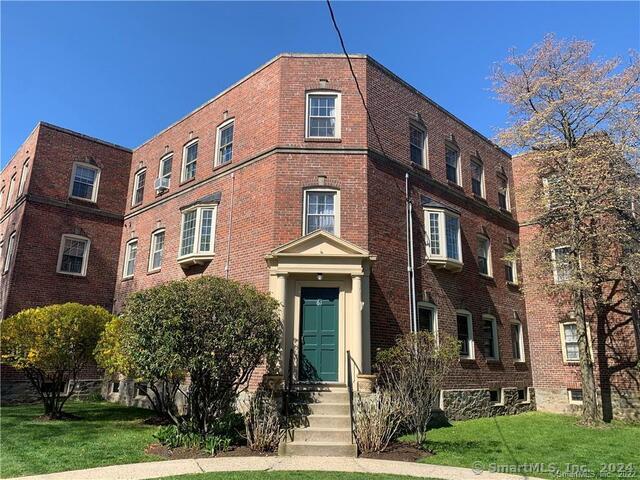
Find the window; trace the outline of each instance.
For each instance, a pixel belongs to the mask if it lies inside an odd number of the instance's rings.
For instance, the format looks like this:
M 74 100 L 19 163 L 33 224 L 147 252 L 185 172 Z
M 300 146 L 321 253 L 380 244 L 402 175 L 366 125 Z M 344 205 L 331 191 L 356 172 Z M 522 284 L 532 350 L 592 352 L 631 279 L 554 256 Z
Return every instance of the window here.
M 124 265 L 123 270 L 123 278 L 129 278 L 133 277 L 135 271 L 135 267 L 138 245 L 137 239 L 133 239 L 126 244 L 125 253 Z
M 460 235 L 460 223 L 458 215 L 443 209 L 439 210 L 425 209 L 425 225 L 429 225 L 426 237 L 428 262 L 452 270 L 460 270 L 462 265 L 462 257 Z
M 484 354 L 486 359 L 493 360 L 499 359 L 498 339 L 497 322 L 495 318 L 489 315 L 483 315 L 483 341 L 484 339 L 483 348 Z
M 570 280 L 572 276 L 571 253 L 570 247 L 566 246 L 557 247 L 552 250 L 552 261 L 553 267 L 554 283 L 559 284 L 564 283 Z
M 188 143 L 184 146 L 183 153 L 183 164 L 181 181 L 183 182 L 191 179 L 195 177 L 196 173 L 196 167 L 198 152 L 198 141 L 197 139 Z
M 4 198 L 5 189 L 3 187 L 0 191 L 0 208 L 1 208 Z
M 72 173 L 72 178 L 69 197 L 95 202 L 97 198 L 98 188 L 100 173 L 100 169 L 96 167 L 86 164 L 74 163 Z
M 482 162 L 478 159 L 473 159 L 472 157 L 470 164 L 471 169 L 472 185 L 472 192 L 476 195 L 483 198 L 485 197 L 484 190 L 484 171 Z
M 502 390 L 500 389 L 490 389 L 489 392 L 489 403 L 495 405 L 503 404 L 502 403 Z
M 507 178 L 501 175 L 497 176 L 498 190 L 498 204 L 501 209 L 508 211 L 510 211 L 509 187 Z
M 340 94 L 332 92 L 315 92 L 307 94 L 307 105 L 306 136 L 309 138 L 340 138 L 340 107 L 341 99 Z
M 579 351 L 577 327 L 576 323 L 570 322 L 572 323 L 560 323 L 563 358 L 565 362 L 579 362 L 580 358 Z
M 14 231 L 10 236 L 8 242 L 6 254 L 3 267 L 3 273 L 7 273 L 10 269 L 14 254 L 15 250 L 16 232 Z
M 410 159 L 412 163 L 427 168 L 426 153 L 426 134 L 424 130 L 414 125 L 410 125 Z
M 446 176 L 447 180 L 459 185 L 460 184 L 459 173 L 459 152 L 458 150 L 448 146 L 445 147 L 446 171 Z
M 162 265 L 163 253 L 165 237 L 165 230 L 160 230 L 153 233 L 151 237 L 151 244 L 149 261 L 148 270 L 151 271 L 159 270 Z
M 18 192 L 18 197 L 23 194 L 28 174 L 29 168 L 29 162 L 27 159 L 23 165 L 19 187 Z
M 146 396 L 147 392 L 147 387 L 146 383 L 135 383 L 134 388 L 136 397 L 145 396 Z
M 166 155 L 160 159 L 159 173 L 159 177 L 170 181 L 172 172 L 172 166 L 173 154 L 171 153 Z M 168 183 L 167 186 L 168 189 Z
M 305 193 L 305 210 L 304 229 L 303 234 L 307 234 L 317 230 L 322 230 L 335 235 L 339 235 L 339 192 L 336 190 L 307 190 Z
M 143 169 L 135 174 L 134 181 L 134 189 L 133 193 L 132 206 L 135 206 L 141 204 L 143 200 L 145 183 L 146 179 L 146 169 Z
M 515 253 L 512 248 L 507 248 L 507 251 L 505 253 L 504 263 L 505 271 L 505 276 L 506 282 L 514 285 L 518 283 L 517 272 L 517 268 L 516 261 L 514 257 Z
M 569 403 L 572 404 L 582 405 L 583 403 L 583 393 L 582 389 L 569 389 L 567 390 L 569 399 Z
M 488 276 L 492 276 L 491 259 L 490 244 L 490 240 L 486 237 L 480 236 L 478 237 L 477 256 L 478 268 L 480 274 Z
M 218 145 L 216 153 L 215 165 L 222 165 L 232 161 L 233 149 L 234 120 L 229 120 L 218 127 L 217 132 L 217 145 Z
M 57 267 L 57 272 L 60 273 L 79 276 L 85 276 L 86 274 L 90 244 L 90 240 L 85 237 L 74 235 L 66 234 L 62 236 Z
M 119 393 L 120 389 L 120 382 L 118 381 L 114 381 L 111 385 L 111 393 Z
M 517 392 L 517 401 L 520 402 L 527 402 L 528 400 L 528 389 L 518 389 Z
M 513 358 L 515 362 L 524 362 L 524 342 L 522 324 L 519 322 L 512 322 L 511 325 L 511 332 L 512 348 Z
M 471 359 L 475 358 L 474 357 L 473 326 L 471 313 L 467 311 L 458 311 L 456 315 L 457 321 L 458 340 L 460 345 L 460 356 L 464 358 Z
M 437 335 L 437 310 L 435 305 L 427 303 L 418 303 L 418 309 L 417 307 L 418 315 L 418 331 L 427 331 L 434 335 Z
M 9 185 L 9 188 L 7 196 L 5 209 L 7 209 L 10 207 L 14 190 L 15 186 L 16 177 L 14 174 L 11 178 Z
M 198 263 L 198 260 L 209 259 L 213 256 L 214 248 L 214 237 L 216 218 L 216 206 L 200 206 L 182 212 L 182 222 L 181 241 L 179 255 L 180 264 L 189 262 Z

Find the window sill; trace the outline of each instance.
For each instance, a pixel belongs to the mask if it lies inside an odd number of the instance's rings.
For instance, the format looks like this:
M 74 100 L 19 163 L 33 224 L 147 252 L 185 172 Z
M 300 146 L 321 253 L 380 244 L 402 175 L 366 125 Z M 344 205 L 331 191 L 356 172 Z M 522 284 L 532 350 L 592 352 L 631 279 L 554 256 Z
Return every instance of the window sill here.
M 563 363 L 564 367 L 565 366 L 575 367 L 580 365 L 580 361 L 578 360 L 572 361 L 564 360 Z
M 124 277 L 120 280 L 123 282 L 125 282 L 133 280 L 134 276 L 132 275 L 130 276 Z
M 520 284 L 516 282 L 514 282 L 506 281 L 506 285 L 509 287 L 516 288 L 520 288 Z
M 56 274 L 66 277 L 81 278 L 86 278 L 86 273 L 84 274 L 80 274 L 72 273 L 68 272 L 56 271 Z
M 342 141 L 341 138 L 331 137 L 305 137 L 304 141 L 307 142 L 322 142 L 339 143 Z
M 234 160 L 231 160 L 224 163 L 214 165 L 213 170 L 214 172 L 222 169 L 231 165 L 232 165 L 233 161 Z
M 417 170 L 425 174 L 430 175 L 431 175 L 429 168 L 419 164 L 412 162 L 411 163 L 412 167 Z
M 480 195 L 478 195 L 474 193 L 473 196 L 474 199 L 485 204 L 489 204 L 488 203 L 486 199 L 486 198 Z
M 479 271 L 479 276 L 485 280 L 494 281 L 494 277 L 492 275 L 481 273 Z
M 161 268 L 156 269 L 147 271 L 146 275 L 153 275 L 161 272 Z
M 448 186 L 456 189 L 462 192 L 464 192 L 464 190 L 463 186 L 462 186 L 457 183 L 447 179 L 447 182 Z
M 79 197 L 71 196 L 71 195 L 67 198 L 70 200 L 84 203 L 88 204 L 95 205 L 97 204 L 97 200 L 90 199 Z
M 182 187 L 184 185 L 195 181 L 196 177 L 195 176 L 189 179 L 185 180 L 184 180 L 179 183 L 178 187 Z
M 177 260 L 181 267 L 186 267 L 194 265 L 203 265 L 203 264 L 211 261 L 214 257 L 214 253 L 208 253 L 204 254 L 191 254 L 180 257 Z
M 448 270 L 452 272 L 457 272 L 461 271 L 463 267 L 463 263 L 456 260 L 447 258 L 445 259 L 436 259 L 432 258 L 427 260 L 427 263 L 432 265 L 439 269 L 444 269 Z
M 131 205 L 131 209 L 134 209 L 142 205 L 143 202 L 137 202 L 139 203 L 133 204 Z
M 509 216 L 512 216 L 512 214 L 511 210 L 505 209 L 506 208 L 499 207 L 499 210 L 500 212 Z

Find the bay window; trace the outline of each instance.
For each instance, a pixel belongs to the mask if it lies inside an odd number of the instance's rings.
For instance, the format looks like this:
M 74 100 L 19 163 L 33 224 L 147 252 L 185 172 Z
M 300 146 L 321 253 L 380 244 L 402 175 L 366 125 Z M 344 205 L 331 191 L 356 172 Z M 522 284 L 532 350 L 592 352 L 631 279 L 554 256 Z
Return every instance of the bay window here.
M 425 209 L 425 225 L 428 226 L 426 238 L 427 244 L 427 262 L 451 270 L 456 271 L 462 269 L 462 257 L 460 231 L 460 222 L 459 215 L 443 208 L 444 209 Z
M 178 261 L 181 265 L 203 263 L 212 259 L 214 254 L 214 234 L 215 230 L 217 205 L 200 205 L 182 211 L 181 237 Z

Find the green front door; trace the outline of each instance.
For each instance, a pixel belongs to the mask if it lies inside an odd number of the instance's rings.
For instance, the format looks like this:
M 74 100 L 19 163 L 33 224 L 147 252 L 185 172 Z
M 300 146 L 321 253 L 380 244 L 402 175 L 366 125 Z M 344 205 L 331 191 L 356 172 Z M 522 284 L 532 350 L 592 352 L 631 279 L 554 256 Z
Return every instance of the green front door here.
M 301 355 L 300 380 L 305 381 L 338 381 L 338 308 L 339 288 L 301 288 Z

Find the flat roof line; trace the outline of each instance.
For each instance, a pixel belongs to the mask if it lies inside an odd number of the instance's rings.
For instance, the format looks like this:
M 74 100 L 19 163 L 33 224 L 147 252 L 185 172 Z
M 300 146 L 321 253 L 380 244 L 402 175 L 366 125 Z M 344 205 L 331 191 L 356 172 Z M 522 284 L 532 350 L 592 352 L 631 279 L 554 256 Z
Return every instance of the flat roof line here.
M 132 149 L 94 137 L 72 130 L 49 123 L 40 120 L 39 125 L 55 130 L 97 143 L 98 143 L 132 153 Z

